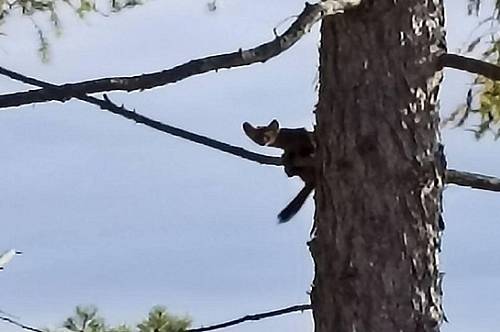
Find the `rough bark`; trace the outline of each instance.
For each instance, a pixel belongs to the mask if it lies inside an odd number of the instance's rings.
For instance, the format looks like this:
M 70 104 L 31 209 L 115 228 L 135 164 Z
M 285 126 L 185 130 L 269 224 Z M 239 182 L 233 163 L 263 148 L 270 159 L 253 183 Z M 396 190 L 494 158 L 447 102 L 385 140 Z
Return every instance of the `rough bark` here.
M 439 117 L 435 105 L 441 76 L 437 57 L 444 52 L 443 8 L 440 0 L 365 0 L 360 7 L 342 15 L 324 19 L 321 30 L 319 99 L 316 112 L 318 153 L 318 184 L 316 190 L 316 209 L 314 230 L 310 248 L 315 264 L 315 276 L 311 297 L 316 332 L 349 331 L 419 332 L 438 331 L 443 316 L 439 283 L 438 256 L 440 236 L 439 225 L 445 162 L 439 144 Z

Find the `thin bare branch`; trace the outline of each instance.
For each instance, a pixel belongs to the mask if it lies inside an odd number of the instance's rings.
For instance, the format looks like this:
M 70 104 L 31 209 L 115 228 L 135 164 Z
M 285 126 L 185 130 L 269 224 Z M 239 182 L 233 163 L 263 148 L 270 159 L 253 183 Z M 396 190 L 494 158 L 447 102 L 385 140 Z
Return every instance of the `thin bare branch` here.
M 480 174 L 454 170 L 449 168 L 446 173 L 446 183 L 451 184 L 470 187 L 476 189 L 486 190 L 491 191 L 500 192 L 500 178 L 493 177 Z
M 500 67 L 496 65 L 483 61 L 454 54 L 444 54 L 440 56 L 440 66 L 457 69 L 464 71 L 475 74 L 479 74 L 492 80 L 500 80 Z
M 184 130 L 152 119 L 135 112 L 127 109 L 123 106 L 118 106 L 113 103 L 105 96 L 104 100 L 90 96 L 84 95 L 80 95 L 78 99 L 98 106 L 102 109 L 107 110 L 113 113 L 162 132 L 191 141 L 200 144 L 252 161 L 262 164 L 279 166 L 282 165 L 281 158 L 261 154 L 252 152 L 239 147 L 235 146 Z M 37 79 L 14 72 L 0 66 L 0 74 L 4 75 L 16 80 L 29 84 L 42 87 L 49 91 L 58 89 L 57 86 Z
M 237 146 L 235 146 L 201 135 L 157 121 L 142 115 L 134 111 L 131 111 L 122 106 L 120 107 L 113 103 L 105 96 L 104 100 L 97 99 L 100 103 L 94 103 L 102 108 L 115 114 L 120 115 L 126 118 L 168 134 L 181 138 L 221 151 L 255 162 L 266 165 L 273 165 L 278 166 L 282 165 L 280 157 L 269 156 L 249 151 Z
M 218 324 L 210 326 L 191 329 L 186 330 L 186 332 L 200 332 L 211 331 L 219 329 L 225 328 L 239 324 L 248 321 L 255 321 L 271 317 L 278 316 L 294 312 L 301 311 L 311 310 L 311 304 L 303 304 L 301 305 L 296 305 L 285 308 L 257 314 L 243 316 L 243 317 Z
M 264 62 L 282 53 L 296 43 L 303 35 L 309 31 L 314 24 L 326 15 L 335 14 L 359 4 L 360 0 L 324 0 L 312 5 L 307 3 L 303 11 L 285 32 L 271 41 L 249 49 L 192 60 L 172 68 L 157 72 L 128 77 L 113 77 L 59 85 L 50 89 L 39 89 L 16 93 L 0 95 L 0 108 L 10 107 L 54 100 L 62 102 L 88 94 L 118 90 L 125 91 L 144 90 L 176 82 L 192 76 L 220 69 L 244 66 L 259 62 Z
M 13 319 L 7 317 L 1 316 L 0 315 L 0 320 L 10 324 L 18 327 L 27 331 L 36 332 L 47 332 L 40 329 L 23 324 Z

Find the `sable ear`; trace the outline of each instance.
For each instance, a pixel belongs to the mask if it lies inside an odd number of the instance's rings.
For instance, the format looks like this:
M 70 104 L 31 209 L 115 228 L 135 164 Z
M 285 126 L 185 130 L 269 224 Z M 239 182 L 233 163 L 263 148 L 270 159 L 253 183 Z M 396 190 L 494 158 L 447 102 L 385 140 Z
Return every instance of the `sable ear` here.
M 274 119 L 269 123 L 268 128 L 274 130 L 278 130 L 279 128 L 279 122 L 275 119 Z
M 242 126 L 245 133 L 249 136 L 252 134 L 255 129 L 250 123 L 246 122 L 244 122 Z

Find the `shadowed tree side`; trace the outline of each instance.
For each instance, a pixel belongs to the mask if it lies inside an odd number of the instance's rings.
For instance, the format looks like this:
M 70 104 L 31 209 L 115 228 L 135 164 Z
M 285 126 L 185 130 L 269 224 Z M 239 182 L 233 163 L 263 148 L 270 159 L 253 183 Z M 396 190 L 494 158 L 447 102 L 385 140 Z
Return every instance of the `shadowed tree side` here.
M 310 248 L 315 264 L 315 276 L 311 297 L 316 332 L 347 331 L 421 332 L 438 331 L 443 317 L 438 277 L 439 226 L 444 169 L 439 144 L 439 117 L 435 106 L 441 75 L 437 58 L 444 51 L 443 9 L 440 1 L 409 0 L 401 1 L 386 0 L 366 1 L 358 8 L 339 16 L 324 18 L 321 30 L 319 99 L 316 112 L 318 153 L 315 223 Z

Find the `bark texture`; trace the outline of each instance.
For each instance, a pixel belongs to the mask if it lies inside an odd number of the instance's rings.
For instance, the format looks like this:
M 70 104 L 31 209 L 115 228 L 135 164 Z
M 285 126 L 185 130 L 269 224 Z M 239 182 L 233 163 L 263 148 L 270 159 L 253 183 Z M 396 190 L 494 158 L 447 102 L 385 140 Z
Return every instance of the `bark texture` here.
M 321 30 L 319 99 L 316 114 L 317 124 L 318 164 L 315 223 L 310 248 L 315 264 L 315 276 L 311 297 L 316 332 L 349 331 L 383 332 L 438 331 L 443 317 L 439 282 L 438 257 L 440 236 L 439 225 L 445 161 L 439 142 L 439 116 L 435 106 L 441 75 L 438 58 L 444 51 L 444 19 L 442 3 L 438 0 L 365 0 L 357 9 L 324 20 Z

